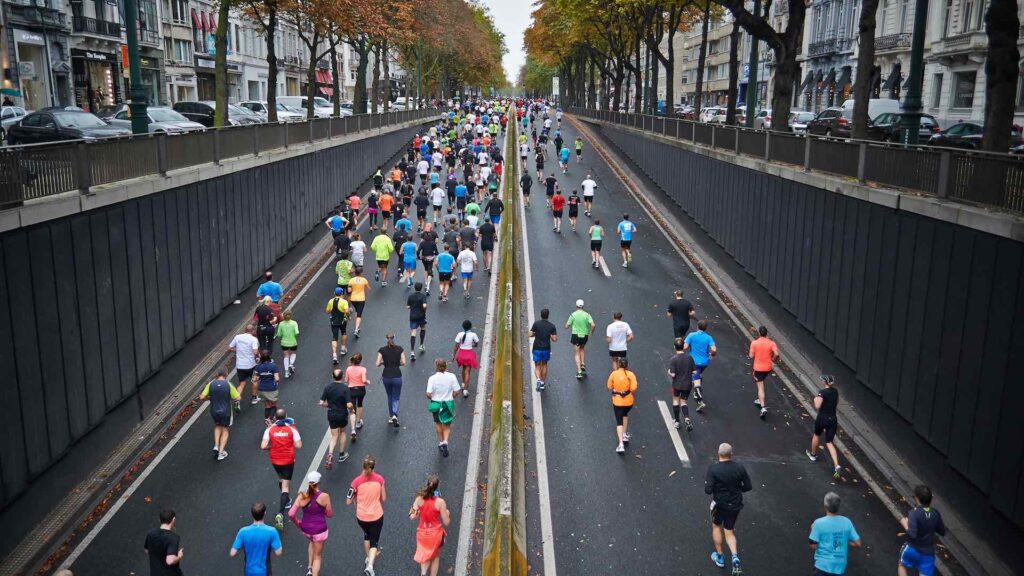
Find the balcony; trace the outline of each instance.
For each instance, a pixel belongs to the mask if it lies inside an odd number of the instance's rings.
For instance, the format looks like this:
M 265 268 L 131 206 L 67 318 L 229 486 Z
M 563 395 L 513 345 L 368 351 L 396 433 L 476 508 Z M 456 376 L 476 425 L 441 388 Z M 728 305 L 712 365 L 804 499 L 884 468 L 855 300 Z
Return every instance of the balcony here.
M 978 63 L 984 62 L 988 48 L 988 42 L 987 35 L 982 31 L 973 31 L 957 35 L 946 37 L 939 41 L 932 43 L 931 54 L 926 58 L 930 61 L 939 61 L 948 65 L 965 63 L 969 62 Z
M 76 33 L 82 33 L 119 39 L 121 34 L 121 27 L 119 23 L 115 23 L 82 16 L 72 16 L 72 30 Z
M 912 33 L 898 33 L 896 34 L 891 34 L 879 37 L 875 39 L 875 50 L 876 54 L 894 51 L 909 50 L 911 46 L 912 38 Z
M 42 26 L 62 28 L 67 28 L 68 24 L 64 13 L 58 10 L 48 7 L 8 3 L 4 3 L 3 7 L 5 19 L 9 24 L 36 26 Z
M 138 35 L 138 40 L 140 44 L 156 47 L 162 47 L 161 35 L 156 31 L 144 29 L 140 29 Z
M 833 55 L 845 52 L 851 51 L 853 46 L 853 40 L 848 38 L 831 38 L 809 44 L 808 51 L 808 58 L 821 57 Z

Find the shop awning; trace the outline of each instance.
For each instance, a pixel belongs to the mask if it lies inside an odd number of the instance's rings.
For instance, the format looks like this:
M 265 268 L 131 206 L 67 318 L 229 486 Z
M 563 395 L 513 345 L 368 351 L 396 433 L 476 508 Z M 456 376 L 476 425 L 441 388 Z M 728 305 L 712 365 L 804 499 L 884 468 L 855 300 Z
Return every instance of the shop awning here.
M 852 70 L 851 66 L 843 66 L 839 81 L 838 80 L 837 84 L 841 89 L 850 84 L 851 84 L 851 78 Z
M 823 70 L 819 70 L 816 72 L 815 79 L 815 83 L 821 83 L 823 80 L 824 75 Z
M 217 31 L 217 25 L 216 21 L 211 13 L 207 13 L 208 25 L 208 32 L 214 35 Z
M 328 71 L 322 69 L 318 69 L 315 71 L 316 81 L 319 84 L 324 84 L 326 85 L 331 84 Z
M 900 79 L 901 71 L 901 63 L 897 60 L 893 65 L 893 66 L 890 74 L 882 85 L 882 90 L 892 90 L 896 86 Z
M 330 98 L 333 96 L 333 88 L 329 87 L 320 87 L 320 91 L 325 97 Z
M 824 84 L 828 85 L 832 85 L 835 81 L 836 76 L 835 73 L 835 69 L 831 68 L 829 72 L 824 81 Z
M 4 88 L 0 90 L 0 95 L 8 96 L 18 98 L 23 97 L 20 91 L 16 89 L 10 88 Z
M 205 21 L 195 9 L 192 9 L 191 12 L 193 23 L 196 30 L 205 31 L 206 27 L 205 25 Z
M 806 76 L 800 88 L 799 93 L 802 93 L 810 91 L 814 77 L 814 71 L 809 71 Z

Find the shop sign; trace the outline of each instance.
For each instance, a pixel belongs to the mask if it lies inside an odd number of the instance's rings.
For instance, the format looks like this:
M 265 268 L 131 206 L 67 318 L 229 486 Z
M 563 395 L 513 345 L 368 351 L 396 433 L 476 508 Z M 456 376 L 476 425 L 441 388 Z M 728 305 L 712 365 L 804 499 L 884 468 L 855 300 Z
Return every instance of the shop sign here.
M 160 69 L 158 61 L 156 58 L 140 56 L 139 60 L 141 68 L 156 69 Z
M 196 67 L 207 68 L 211 69 L 215 68 L 215 61 L 203 58 L 198 58 L 197 56 L 196 61 Z
M 29 78 L 33 78 L 36 76 L 35 69 L 35 63 L 31 61 L 20 61 L 19 64 L 19 75 L 23 77 Z
M 41 34 L 19 30 L 14 30 L 15 41 L 19 43 L 35 44 L 40 45 L 45 45 L 43 37 Z

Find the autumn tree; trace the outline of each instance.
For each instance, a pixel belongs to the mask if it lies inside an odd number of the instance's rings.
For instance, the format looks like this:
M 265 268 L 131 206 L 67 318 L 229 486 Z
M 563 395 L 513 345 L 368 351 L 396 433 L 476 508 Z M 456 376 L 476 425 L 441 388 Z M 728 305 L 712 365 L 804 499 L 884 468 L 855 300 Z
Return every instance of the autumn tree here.
M 267 50 L 266 59 L 268 66 L 267 101 L 268 121 L 273 123 L 278 121 L 276 108 L 278 65 L 276 46 L 276 34 L 278 27 L 279 0 L 241 0 L 239 5 L 242 15 L 255 22 L 258 26 L 258 33 L 264 37 Z

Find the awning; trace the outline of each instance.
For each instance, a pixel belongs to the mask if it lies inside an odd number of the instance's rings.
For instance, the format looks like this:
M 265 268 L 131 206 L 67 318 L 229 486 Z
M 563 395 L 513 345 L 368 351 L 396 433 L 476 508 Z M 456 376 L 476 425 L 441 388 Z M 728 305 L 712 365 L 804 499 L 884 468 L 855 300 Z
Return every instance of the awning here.
M 825 85 L 832 85 L 835 81 L 835 77 L 836 77 L 834 68 L 831 68 L 829 72 L 824 81 Z
M 17 98 L 23 97 L 20 91 L 16 89 L 10 88 L 4 88 L 0 90 L 0 95 L 9 96 Z
M 320 91 L 325 97 L 330 98 L 333 96 L 333 88 L 329 87 L 320 87 Z
M 839 81 L 837 82 L 837 86 L 841 89 L 852 83 L 851 82 L 852 66 L 843 66 Z
M 880 88 L 881 82 L 881 67 L 877 65 L 873 65 L 871 73 L 871 88 L 870 92 L 873 94 L 877 94 L 878 89 Z
M 206 28 L 205 23 L 205 19 L 201 17 L 199 13 L 195 9 L 191 9 L 191 13 L 194 26 L 196 30 L 205 31 Z
M 322 71 L 323 70 L 317 69 L 315 71 L 315 82 L 319 84 L 324 83 Z
M 900 79 L 901 64 L 900 61 L 896 61 L 893 66 L 890 74 L 883 84 L 881 90 L 892 90 L 894 86 L 896 86 Z
M 815 82 L 817 83 L 821 83 L 824 75 L 823 70 L 818 70 L 816 73 L 815 78 Z
M 809 71 L 802 84 L 799 91 L 800 93 L 809 92 L 811 88 L 814 77 L 814 71 Z
M 214 35 L 217 31 L 217 25 L 216 21 L 211 13 L 207 13 L 208 25 L 208 32 Z

